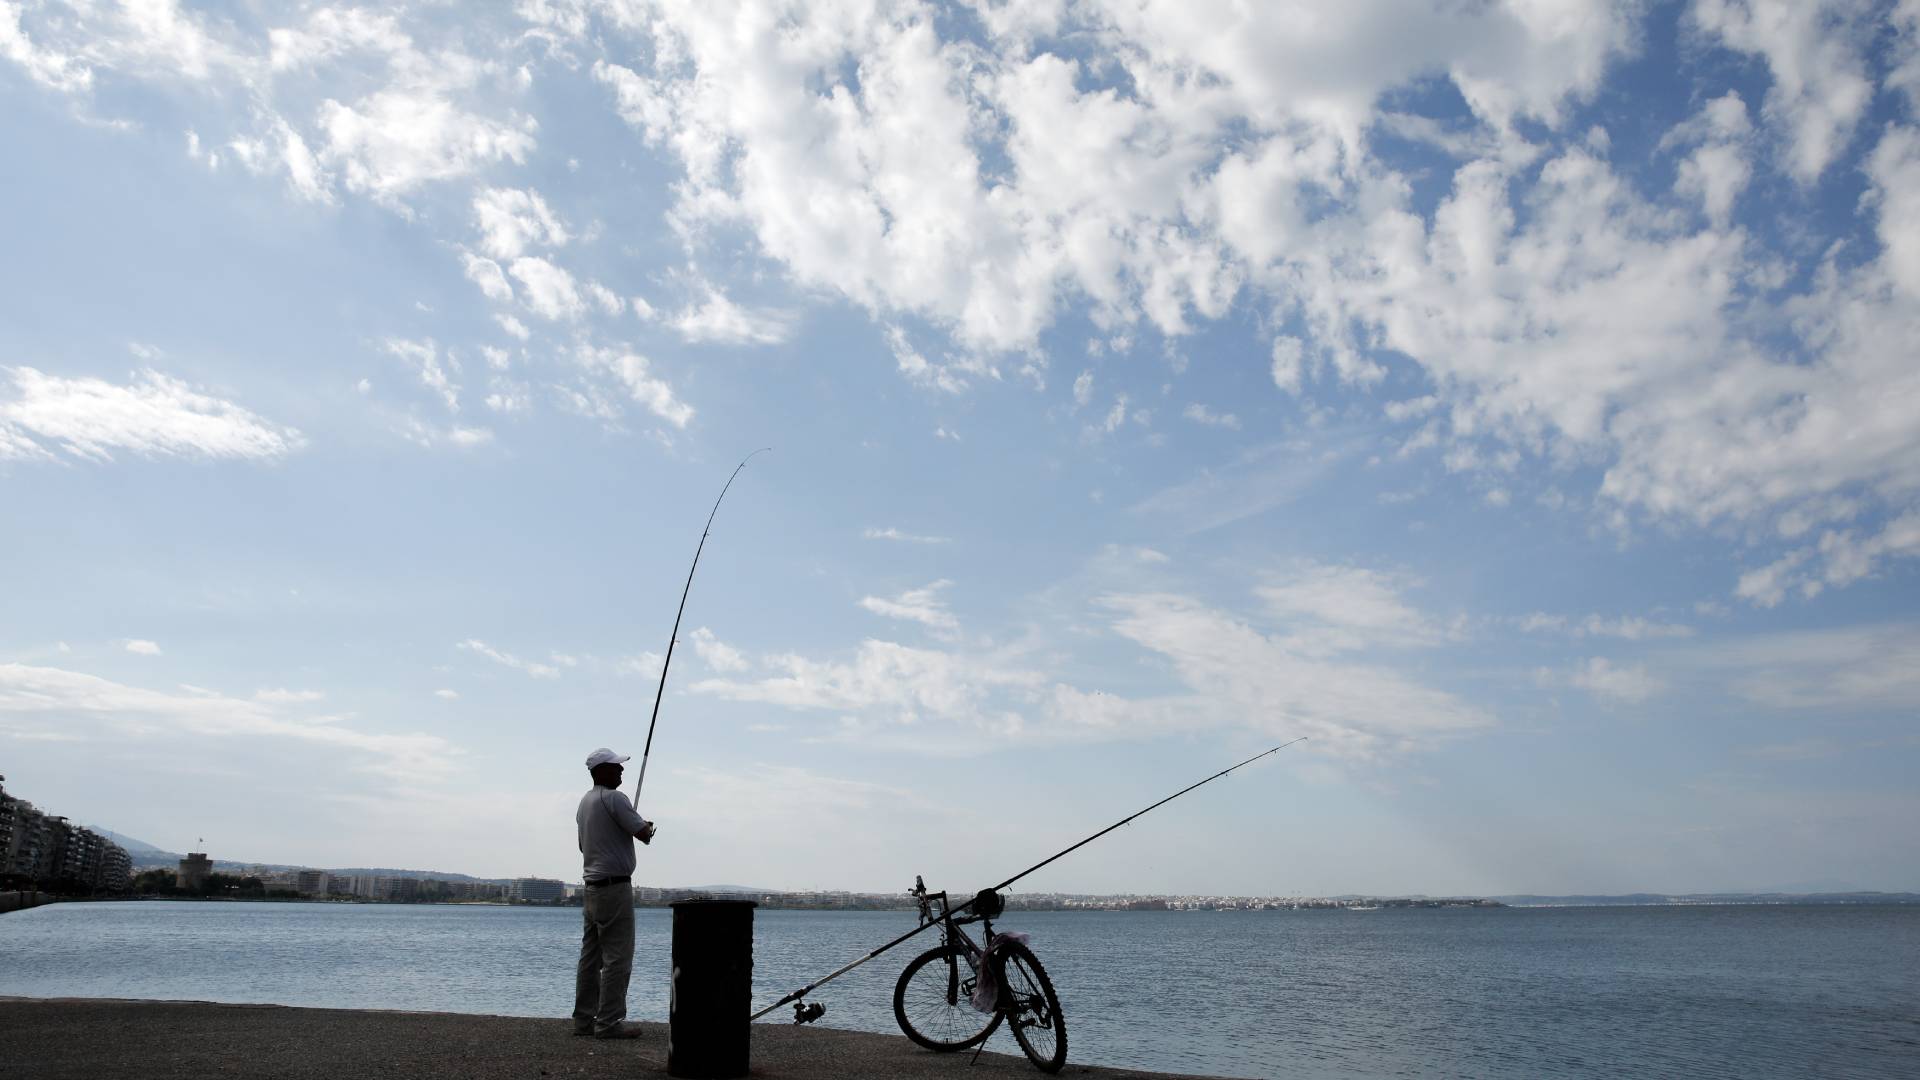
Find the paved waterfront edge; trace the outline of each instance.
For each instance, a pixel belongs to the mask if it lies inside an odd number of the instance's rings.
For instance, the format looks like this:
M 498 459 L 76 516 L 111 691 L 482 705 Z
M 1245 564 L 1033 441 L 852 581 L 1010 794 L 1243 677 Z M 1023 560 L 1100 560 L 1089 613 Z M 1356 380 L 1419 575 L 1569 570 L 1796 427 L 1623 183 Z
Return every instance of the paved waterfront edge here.
M 667 1025 L 649 1023 L 641 1040 L 614 1042 L 572 1037 L 567 1019 L 121 999 L 0 997 L 0 1076 L 31 1076 L 39 1080 L 182 1080 L 212 1076 L 290 1080 L 338 1080 L 342 1076 L 390 1076 L 440 1080 L 665 1077 Z M 1001 1033 L 972 1066 L 969 1054 L 938 1054 L 919 1049 L 902 1036 L 778 1024 L 753 1026 L 752 1077 L 773 1080 L 900 1077 L 904 1080 L 978 1080 L 1043 1077 Z M 1192 1076 L 1080 1065 L 1071 1061 L 1060 1075 L 1105 1080 L 1199 1080 Z

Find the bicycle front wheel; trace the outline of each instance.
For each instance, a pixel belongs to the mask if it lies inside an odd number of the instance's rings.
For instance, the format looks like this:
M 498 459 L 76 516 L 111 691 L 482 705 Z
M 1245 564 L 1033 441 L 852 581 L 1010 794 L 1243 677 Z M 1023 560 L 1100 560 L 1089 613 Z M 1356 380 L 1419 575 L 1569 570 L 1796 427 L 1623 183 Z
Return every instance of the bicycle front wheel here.
M 917 956 L 905 969 L 896 984 L 892 1001 L 896 1019 L 904 1033 L 914 1042 L 934 1051 L 949 1052 L 971 1047 L 985 1040 L 1002 1021 L 1000 1009 L 985 1014 L 974 1009 L 971 999 L 977 979 L 962 949 L 944 944 Z
M 1016 940 L 1001 946 L 1002 994 L 1011 994 L 1011 999 L 999 1003 L 1010 1019 L 1013 1034 L 1028 1057 L 1038 1068 L 1049 1073 L 1058 1072 L 1066 1064 L 1067 1034 L 1057 995 L 1043 967 L 1028 947 Z

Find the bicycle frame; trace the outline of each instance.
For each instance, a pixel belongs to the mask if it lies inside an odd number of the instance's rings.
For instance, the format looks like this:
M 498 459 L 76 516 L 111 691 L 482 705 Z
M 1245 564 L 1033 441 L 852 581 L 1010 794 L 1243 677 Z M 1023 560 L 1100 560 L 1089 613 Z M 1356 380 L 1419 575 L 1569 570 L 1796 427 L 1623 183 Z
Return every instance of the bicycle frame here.
M 918 903 L 922 928 L 940 925 L 942 945 L 960 945 L 974 968 L 976 980 L 988 958 L 988 954 L 995 942 L 990 917 L 983 914 L 973 914 L 956 917 L 946 891 L 931 893 L 926 890 L 922 878 L 916 875 L 916 888 L 912 892 Z M 948 956 L 948 1005 L 957 1005 L 962 982 L 956 958 Z M 988 948 L 983 949 L 961 928 L 965 923 L 981 922 Z M 996 1010 L 1005 1011 L 1003 1000 L 996 1000 Z M 938 914 L 933 910 L 936 899 L 939 906 Z

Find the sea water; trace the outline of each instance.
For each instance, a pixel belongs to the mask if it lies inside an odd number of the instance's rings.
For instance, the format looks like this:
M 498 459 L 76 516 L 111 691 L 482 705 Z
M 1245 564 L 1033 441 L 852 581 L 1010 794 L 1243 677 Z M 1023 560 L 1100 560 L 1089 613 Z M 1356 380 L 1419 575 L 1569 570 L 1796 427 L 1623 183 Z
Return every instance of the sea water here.
M 1618 1076 L 1759 1077 L 1920 1077 L 1920 906 L 1693 906 L 1684 907 L 1225 912 L 1010 912 L 1002 927 L 1026 932 L 1057 987 L 1067 1021 L 1070 1062 L 1235 1077 L 1457 1076 L 1535 1078 Z M 148 998 L 564 1017 L 569 1011 L 580 910 L 519 907 L 154 901 L 56 905 L 0 916 L 0 995 Z M 757 1009 L 915 926 L 911 912 L 756 911 L 754 990 Z M 819 1024 L 896 1034 L 890 989 L 908 959 L 934 943 L 929 931 L 814 993 L 829 1009 Z M 670 911 L 641 909 L 630 1016 L 665 1020 Z M 1004 1030 L 991 1048 L 1017 1052 Z

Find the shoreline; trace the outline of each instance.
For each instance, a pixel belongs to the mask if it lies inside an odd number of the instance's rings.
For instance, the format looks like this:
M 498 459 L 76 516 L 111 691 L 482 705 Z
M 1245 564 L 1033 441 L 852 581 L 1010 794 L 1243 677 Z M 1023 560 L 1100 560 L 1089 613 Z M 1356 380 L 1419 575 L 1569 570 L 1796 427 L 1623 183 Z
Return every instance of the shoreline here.
M 40 1080 L 183 1080 L 215 1075 L 273 1080 L 337 1080 L 342 1076 L 400 1076 L 434 1080 L 493 1080 L 497 1078 L 666 1076 L 667 1024 L 643 1023 L 643 1038 L 608 1041 L 572 1037 L 570 1020 L 454 1013 L 330 1009 L 185 1001 L 96 998 L 36 998 L 0 996 L 0 1076 L 32 1076 Z M 920 1049 L 901 1035 L 764 1023 L 752 1025 L 751 1077 L 769 1080 L 827 1080 L 864 1077 L 915 1080 L 972 1080 L 1041 1077 L 1004 1032 L 996 1032 L 973 1065 L 971 1052 L 942 1054 Z M 1084 1065 L 1073 1062 L 1070 1044 L 1069 1062 L 1059 1075 L 1106 1080 L 1208 1080 L 1197 1076 Z

